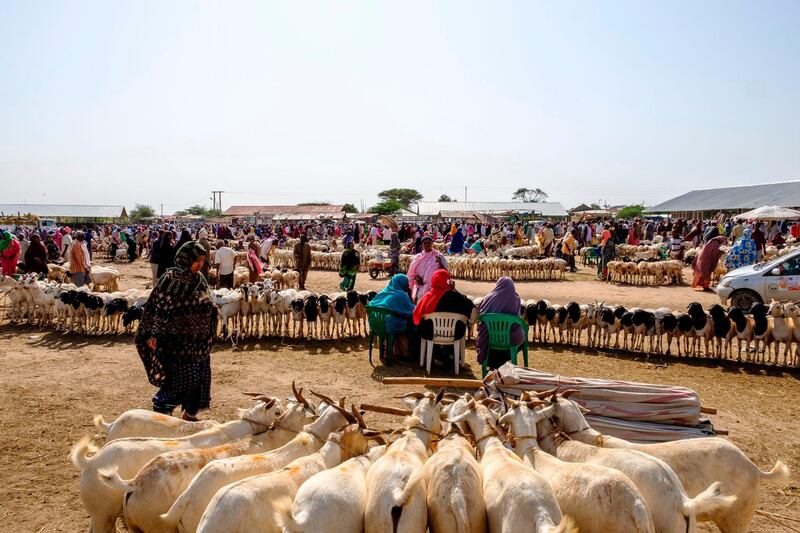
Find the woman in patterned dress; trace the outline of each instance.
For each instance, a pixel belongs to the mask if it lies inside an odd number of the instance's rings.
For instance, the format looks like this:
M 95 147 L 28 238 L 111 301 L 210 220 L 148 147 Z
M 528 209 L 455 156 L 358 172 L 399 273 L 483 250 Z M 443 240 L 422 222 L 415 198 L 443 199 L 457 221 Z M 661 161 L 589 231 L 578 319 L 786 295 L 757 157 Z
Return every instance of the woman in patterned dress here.
M 171 414 L 176 406 L 182 406 L 184 420 L 196 420 L 197 411 L 209 408 L 211 378 L 210 351 L 213 340 L 213 324 L 212 317 L 214 309 L 206 279 L 200 272 L 206 260 L 206 250 L 197 242 L 191 241 L 184 244 L 174 256 L 175 267 L 168 269 L 158 281 L 145 305 L 142 318 L 136 334 L 136 347 L 145 367 L 150 383 L 161 388 L 153 397 L 153 410 L 160 413 Z

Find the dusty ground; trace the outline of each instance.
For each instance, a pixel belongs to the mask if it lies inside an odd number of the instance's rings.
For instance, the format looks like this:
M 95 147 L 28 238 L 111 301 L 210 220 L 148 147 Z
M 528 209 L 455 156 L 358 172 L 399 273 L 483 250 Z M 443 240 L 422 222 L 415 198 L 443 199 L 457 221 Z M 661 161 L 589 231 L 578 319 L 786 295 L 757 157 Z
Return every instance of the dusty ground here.
M 83 435 L 96 433 L 91 418 L 99 412 L 109 419 L 132 407 L 149 407 L 154 389 L 148 384 L 130 338 L 84 338 L 4 325 L 0 327 L 0 427 L 4 427 L 0 456 L 0 531 L 84 531 L 87 517 L 78 498 L 78 476 L 67 459 L 70 446 Z M 800 387 L 799 375 L 708 362 L 668 359 L 664 369 L 630 356 L 555 348 L 532 349 L 530 365 L 543 370 L 567 374 L 681 385 L 699 390 L 704 404 L 717 407 L 720 413 L 712 418 L 716 425 L 730 430 L 730 439 L 763 469 L 771 468 L 775 460 L 783 459 L 795 473 L 789 487 L 766 490 L 760 509 L 781 516 L 784 526 L 758 514 L 751 530 L 767 532 L 800 530 L 800 424 L 796 419 Z M 369 365 L 365 341 L 302 343 L 292 339 L 243 342 L 235 352 L 229 344 L 218 344 L 213 353 L 213 407 L 207 416 L 219 419 L 231 418 L 234 408 L 247 404 L 239 391 L 256 390 L 288 396 L 292 379 L 334 395 L 345 395 L 357 402 L 399 404 L 390 397 L 415 387 L 392 388 L 379 383 L 383 376 L 421 375 L 415 363 L 400 363 L 390 368 Z M 684 307 L 691 301 L 714 303 L 714 294 L 698 294 L 684 287 L 618 287 L 595 282 L 587 271 L 562 282 L 534 282 L 517 285 L 523 298 L 546 297 L 556 302 L 601 300 L 628 305 Z M 142 286 L 147 282 L 147 265 L 123 266 L 123 287 Z M 309 289 L 332 291 L 337 278 L 334 273 L 312 272 Z M 492 284 L 458 281 L 458 288 L 474 295 L 486 293 Z M 356 286 L 360 290 L 383 287 L 385 280 L 372 281 L 361 275 Z M 376 427 L 391 427 L 398 420 L 370 415 Z M 480 376 L 480 368 L 473 362 L 464 377 Z M 434 375 L 447 376 L 450 367 L 434 368 Z M 468 345 L 468 361 L 474 361 L 474 348 Z

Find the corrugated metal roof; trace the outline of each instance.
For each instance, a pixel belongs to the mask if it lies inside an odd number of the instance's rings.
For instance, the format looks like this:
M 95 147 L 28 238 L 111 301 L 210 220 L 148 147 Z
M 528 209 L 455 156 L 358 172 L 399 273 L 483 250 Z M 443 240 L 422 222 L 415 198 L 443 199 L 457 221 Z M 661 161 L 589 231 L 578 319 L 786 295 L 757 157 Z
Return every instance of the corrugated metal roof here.
M 800 181 L 785 182 L 733 187 L 694 190 L 649 208 L 646 212 L 655 213 L 749 209 L 770 205 L 795 208 L 800 207 Z
M 0 214 L 9 215 L 15 215 L 16 213 L 37 215 L 41 218 L 61 218 L 65 219 L 76 218 L 88 218 L 109 219 L 126 217 L 127 213 L 124 206 L 104 205 L 62 205 L 40 204 L 0 204 Z
M 262 206 L 249 206 L 237 205 L 227 208 L 223 214 L 225 216 L 252 216 L 257 213 L 261 215 L 292 214 L 337 214 L 344 211 L 343 205 L 305 206 L 299 206 L 295 205 L 291 206 L 284 205 Z
M 427 216 L 434 216 L 439 214 L 440 211 L 456 210 L 489 214 L 493 213 L 518 212 L 537 212 L 548 217 L 566 217 L 568 213 L 559 202 L 443 202 L 418 202 L 419 214 Z

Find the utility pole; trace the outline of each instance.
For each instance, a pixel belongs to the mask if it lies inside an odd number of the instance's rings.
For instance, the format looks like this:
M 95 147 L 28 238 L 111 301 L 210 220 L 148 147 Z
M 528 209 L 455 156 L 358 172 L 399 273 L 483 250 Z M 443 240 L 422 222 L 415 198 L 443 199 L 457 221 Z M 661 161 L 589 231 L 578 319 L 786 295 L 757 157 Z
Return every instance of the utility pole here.
M 464 199 L 465 204 L 467 201 L 467 186 L 465 186 L 464 189 L 465 194 Z
M 212 191 L 212 209 L 222 211 L 222 195 L 223 191 Z
M 163 219 L 163 205 L 165 204 L 161 203 L 160 204 L 160 215 Z

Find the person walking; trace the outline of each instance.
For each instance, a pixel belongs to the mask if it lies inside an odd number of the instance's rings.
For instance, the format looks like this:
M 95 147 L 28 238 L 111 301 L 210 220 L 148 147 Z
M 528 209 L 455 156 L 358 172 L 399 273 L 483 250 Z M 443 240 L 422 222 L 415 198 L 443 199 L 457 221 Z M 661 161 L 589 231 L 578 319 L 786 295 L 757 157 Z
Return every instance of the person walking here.
M 259 255 L 260 250 L 258 243 L 254 240 L 249 242 L 248 247 L 247 260 L 247 264 L 249 275 L 249 279 L 250 283 L 258 282 L 263 273 L 263 267 Z
M 299 273 L 299 290 L 305 290 L 305 284 L 311 264 L 311 249 L 306 236 L 302 235 L 299 242 L 293 247 L 293 253 L 296 269 Z
M 159 278 L 170 268 L 174 267 L 174 258 L 177 250 L 175 247 L 175 233 L 169 229 L 160 240 L 161 240 L 158 257 L 159 257 L 159 263 L 157 271 L 157 278 Z
M 717 267 L 721 253 L 720 246 L 728 240 L 723 236 L 718 236 L 713 238 L 706 243 L 693 263 L 692 268 L 694 272 L 694 276 L 692 284 L 692 289 L 710 291 L 711 276 Z
M 92 262 L 85 241 L 85 237 L 82 231 L 76 231 L 74 241 L 71 246 L 70 255 L 70 270 L 72 282 L 78 287 L 88 284 L 91 280 L 91 270 Z
M 165 233 L 162 229 L 157 232 L 159 233 L 155 233 L 155 238 L 153 238 L 150 246 L 149 257 L 149 261 L 151 269 L 152 279 L 152 286 L 155 286 L 159 276 L 158 276 L 160 252 L 161 243 Z
M 350 242 L 342 254 L 339 270 L 339 275 L 342 279 L 339 288 L 344 291 L 354 290 L 356 277 L 360 264 L 360 257 L 358 253 L 354 248 L 354 244 Z
M 153 410 L 159 413 L 171 415 L 176 406 L 182 407 L 184 420 L 196 421 L 198 411 L 209 407 L 211 398 L 211 381 L 210 352 L 213 341 L 212 319 L 213 305 L 208 285 L 200 271 L 206 260 L 206 250 L 198 242 L 190 241 L 183 245 L 175 254 L 175 266 L 171 268 L 159 279 L 143 309 L 143 315 L 136 333 L 135 343 L 150 383 L 160 388 L 152 398 Z

